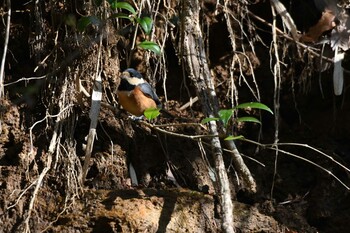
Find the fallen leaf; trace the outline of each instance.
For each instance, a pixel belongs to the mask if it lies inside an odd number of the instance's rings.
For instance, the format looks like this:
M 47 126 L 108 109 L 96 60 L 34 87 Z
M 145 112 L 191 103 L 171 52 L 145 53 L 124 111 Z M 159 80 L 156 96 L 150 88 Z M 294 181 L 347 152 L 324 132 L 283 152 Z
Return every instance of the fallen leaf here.
M 317 42 L 319 38 L 323 33 L 332 29 L 336 26 L 335 22 L 334 21 L 335 17 L 335 13 L 331 10 L 326 8 L 322 13 L 322 15 L 319 21 L 314 26 L 310 27 L 307 33 L 302 36 L 300 40 L 303 42 L 313 42 L 311 43 Z

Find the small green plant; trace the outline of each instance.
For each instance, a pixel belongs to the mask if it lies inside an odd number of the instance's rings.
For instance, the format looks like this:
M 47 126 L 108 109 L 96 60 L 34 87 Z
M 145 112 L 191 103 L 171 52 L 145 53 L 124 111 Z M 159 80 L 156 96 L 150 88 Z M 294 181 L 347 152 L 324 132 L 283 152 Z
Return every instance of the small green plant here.
M 267 106 L 261 103 L 257 102 L 249 102 L 247 103 L 243 103 L 238 105 L 231 109 L 223 109 L 218 112 L 219 117 L 217 118 L 207 118 L 203 119 L 201 123 L 203 124 L 207 123 L 211 121 L 217 121 L 221 120 L 223 123 L 226 129 L 228 125 L 231 119 L 232 119 L 233 113 L 239 109 L 258 109 L 267 111 L 273 114 L 272 110 Z M 245 117 L 241 117 L 234 119 L 237 122 L 251 122 L 261 124 L 261 123 L 257 118 L 250 116 L 243 116 Z M 242 135 L 236 136 L 229 135 L 223 140 L 235 140 L 244 138 Z
M 144 116 L 149 120 L 152 120 L 159 116 L 160 114 L 160 109 L 156 108 L 148 108 L 150 109 L 146 109 L 144 112 Z
M 112 10 L 123 10 L 129 12 L 127 13 L 120 12 L 110 15 L 109 19 L 117 18 L 126 19 L 135 24 L 138 24 L 146 35 L 150 35 L 153 27 L 153 21 L 149 16 L 142 17 L 138 17 L 136 11 L 132 5 L 127 2 L 122 2 L 115 0 L 108 0 L 109 5 Z M 99 17 L 95 16 L 87 16 L 79 19 L 77 25 L 77 29 L 80 31 L 84 31 L 90 25 L 101 25 L 102 21 Z M 136 45 L 143 49 L 151 51 L 158 55 L 162 52 L 158 44 L 149 40 L 145 40 L 140 43 Z M 96 4 L 101 4 L 100 2 Z

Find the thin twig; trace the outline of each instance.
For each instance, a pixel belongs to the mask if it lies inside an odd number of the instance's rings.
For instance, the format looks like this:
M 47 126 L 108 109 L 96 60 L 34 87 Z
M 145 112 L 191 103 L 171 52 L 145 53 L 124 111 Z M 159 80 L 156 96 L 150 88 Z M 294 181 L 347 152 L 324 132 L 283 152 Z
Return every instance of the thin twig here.
M 5 85 L 3 86 L 9 86 L 17 83 L 22 81 L 26 81 L 27 82 L 33 80 L 37 80 L 44 79 L 48 76 L 46 75 L 42 75 L 44 76 L 32 77 L 26 78 L 24 77 L 13 82 L 3 84 Z
M 320 165 L 314 162 L 303 157 L 287 151 L 282 150 L 278 148 L 271 147 L 267 147 L 267 149 L 274 150 L 276 151 L 277 150 L 282 153 L 283 153 L 307 162 L 319 168 L 324 171 L 330 175 L 336 180 L 343 186 L 348 190 L 350 190 L 350 187 L 348 186 L 343 182 L 335 175 L 329 170 L 326 169 Z
M 7 210 L 12 208 L 16 206 L 16 204 L 17 206 L 20 200 L 27 191 L 34 186 L 37 182 L 37 180 L 35 180 L 35 181 L 31 183 L 28 187 L 21 191 L 21 192 L 15 202 L 15 203 L 7 207 Z
M 75 105 L 71 104 L 69 105 L 64 108 L 58 113 L 54 115 L 47 114 L 43 119 L 39 120 L 32 125 L 29 129 L 30 137 L 30 152 L 28 153 L 32 153 L 34 152 L 33 139 L 33 134 L 32 132 L 34 127 L 38 124 L 44 121 L 49 118 L 53 118 L 58 117 L 65 112 L 65 111 L 74 106 Z
M 267 149 L 276 151 L 277 150 L 282 153 L 297 158 L 313 165 L 319 168 L 324 171 L 328 174 L 330 175 L 348 190 L 350 190 L 350 187 L 348 186 L 329 170 L 314 162 L 301 156 L 295 154 L 275 147 L 276 143 L 270 144 L 264 144 L 251 140 L 244 138 L 243 141 L 262 147 L 263 149 Z M 332 157 L 321 151 L 313 147 L 306 144 L 294 143 L 277 143 L 278 146 L 287 146 L 285 145 L 292 146 L 298 146 L 308 148 L 328 158 L 333 162 L 338 165 L 342 168 L 349 172 L 350 172 L 350 169 L 341 164 Z
M 195 123 L 182 123 L 155 125 L 149 123 L 145 121 L 140 121 L 138 122 L 156 131 L 172 136 L 193 140 L 199 143 L 201 143 L 211 147 L 212 145 L 208 143 L 203 141 L 202 139 L 207 138 L 217 137 L 220 135 L 188 135 L 172 132 L 167 130 L 161 129 L 159 128 L 182 126 L 201 126 L 201 124 Z M 249 156 L 245 155 L 241 153 L 242 156 L 248 159 L 253 161 L 262 166 L 265 167 L 265 165 L 261 162 Z M 233 151 L 227 149 L 222 150 L 230 153 L 233 153 Z
M 10 32 L 11 16 L 11 0 L 7 0 L 7 9 L 8 7 L 7 16 L 6 29 L 5 38 L 3 55 L 2 57 L 0 71 L 0 98 L 1 100 L 3 93 L 4 95 L 4 83 L 3 85 L 4 79 L 4 71 L 6 58 L 8 45 Z
M 52 161 L 52 154 L 50 153 L 48 153 L 46 164 L 45 168 L 43 170 L 37 180 L 35 189 L 32 196 L 28 209 L 28 213 L 27 216 L 24 221 L 25 225 L 25 233 L 29 233 L 30 231 L 30 227 L 29 223 L 34 206 L 34 204 L 43 180 L 48 171 L 50 170 Z
M 279 146 L 295 146 L 304 147 L 312 150 L 326 157 L 336 164 L 344 169 L 349 172 L 350 172 L 350 169 L 345 166 L 336 160 L 331 156 L 307 144 L 297 143 L 278 143 Z M 264 144 L 267 145 L 269 144 Z
M 190 123 L 172 123 L 166 124 L 154 125 L 154 127 L 160 127 L 158 128 L 167 127 L 178 127 L 193 126 L 197 126 L 204 127 L 204 125 L 199 123 L 192 123 L 188 122 Z
M 190 100 L 191 101 L 189 101 L 178 109 L 181 111 L 182 111 L 189 107 L 191 107 L 194 103 L 198 101 L 198 97 L 196 95 L 193 99 L 191 96 Z
M 203 138 L 211 138 L 218 137 L 218 135 L 187 135 L 173 132 L 165 130 L 160 128 L 159 125 L 153 125 L 145 121 L 138 121 L 142 124 L 146 126 L 159 132 L 173 136 L 185 138 L 193 140 L 195 140 Z M 166 127 L 166 125 L 162 125 L 161 127 Z M 172 124 L 168 125 L 171 126 L 171 125 Z

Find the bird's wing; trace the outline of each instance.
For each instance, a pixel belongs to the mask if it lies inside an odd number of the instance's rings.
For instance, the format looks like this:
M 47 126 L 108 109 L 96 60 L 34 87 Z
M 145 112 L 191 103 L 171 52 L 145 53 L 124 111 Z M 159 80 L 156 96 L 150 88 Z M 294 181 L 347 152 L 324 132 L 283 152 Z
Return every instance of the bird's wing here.
M 150 84 L 145 82 L 146 83 L 139 84 L 138 86 L 142 92 L 142 93 L 151 98 L 156 102 L 157 106 L 157 107 L 161 107 L 161 103 L 157 95 L 154 91 Z

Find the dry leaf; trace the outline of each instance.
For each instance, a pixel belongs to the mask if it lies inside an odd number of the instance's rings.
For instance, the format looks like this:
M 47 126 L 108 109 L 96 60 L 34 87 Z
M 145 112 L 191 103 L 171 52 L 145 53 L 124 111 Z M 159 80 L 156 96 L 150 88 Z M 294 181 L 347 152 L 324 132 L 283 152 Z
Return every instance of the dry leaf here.
M 335 22 L 334 21 L 335 17 L 335 13 L 329 9 L 326 8 L 322 13 L 322 17 L 320 19 L 317 23 L 317 24 L 311 27 L 310 28 L 306 34 L 302 36 L 300 40 L 303 42 L 317 42 L 319 38 L 323 33 L 332 29 L 336 26 Z

